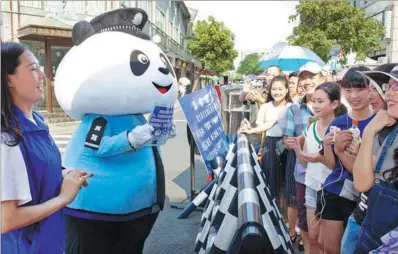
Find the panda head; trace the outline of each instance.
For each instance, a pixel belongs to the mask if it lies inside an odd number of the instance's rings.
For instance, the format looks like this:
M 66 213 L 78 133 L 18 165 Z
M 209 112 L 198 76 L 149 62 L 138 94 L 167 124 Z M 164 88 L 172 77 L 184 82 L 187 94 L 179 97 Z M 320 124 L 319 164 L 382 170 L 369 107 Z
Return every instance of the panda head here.
M 155 103 L 170 105 L 174 103 L 177 98 L 177 82 L 175 73 L 165 53 L 141 31 L 147 20 L 147 15 L 143 10 L 134 8 L 126 8 L 105 13 L 95 18 L 90 22 L 82 21 L 75 24 L 72 33 L 72 39 L 75 45 L 70 49 L 61 62 L 56 73 L 54 85 L 56 97 L 60 105 L 68 115 L 75 119 L 80 120 L 88 113 L 107 115 L 144 114 L 151 111 Z

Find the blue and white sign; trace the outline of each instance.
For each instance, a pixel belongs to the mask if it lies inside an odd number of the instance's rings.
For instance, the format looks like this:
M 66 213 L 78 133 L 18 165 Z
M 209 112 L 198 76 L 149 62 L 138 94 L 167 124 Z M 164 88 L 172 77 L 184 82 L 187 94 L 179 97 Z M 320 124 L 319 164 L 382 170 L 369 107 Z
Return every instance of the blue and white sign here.
M 174 107 L 173 105 L 158 105 L 156 104 L 150 117 L 148 123 L 152 126 L 154 127 L 154 131 L 152 133 L 152 141 L 149 145 L 156 146 L 163 145 L 167 142 L 168 138 L 168 135 L 172 128 L 173 121 Z
M 205 162 L 208 171 L 212 173 L 212 170 L 209 163 L 217 156 L 225 157 L 228 151 L 228 146 L 224 129 L 222 123 L 218 105 L 218 98 L 215 89 L 209 85 L 204 88 L 189 94 L 179 99 L 180 104 L 199 150 Z

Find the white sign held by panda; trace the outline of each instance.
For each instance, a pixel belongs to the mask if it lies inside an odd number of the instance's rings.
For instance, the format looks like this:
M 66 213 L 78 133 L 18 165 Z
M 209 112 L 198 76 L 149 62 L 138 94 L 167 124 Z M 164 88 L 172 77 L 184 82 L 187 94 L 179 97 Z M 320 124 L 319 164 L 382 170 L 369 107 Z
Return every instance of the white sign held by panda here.
M 155 104 L 154 108 L 148 122 L 155 129 L 152 133 L 152 141 L 149 146 L 156 146 L 163 145 L 167 142 L 168 138 L 168 134 L 169 134 L 172 128 L 174 111 L 174 105 L 163 105 Z

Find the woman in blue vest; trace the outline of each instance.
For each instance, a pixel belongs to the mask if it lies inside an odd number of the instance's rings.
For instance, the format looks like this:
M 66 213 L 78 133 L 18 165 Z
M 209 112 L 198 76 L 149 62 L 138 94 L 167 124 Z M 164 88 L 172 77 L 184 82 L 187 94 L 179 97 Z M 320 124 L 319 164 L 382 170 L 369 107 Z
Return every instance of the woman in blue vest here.
M 34 55 L 21 44 L 13 42 L 1 43 L 1 151 L 2 155 L 1 166 L 1 206 L 2 210 L 1 219 L 1 254 L 62 254 L 65 249 L 65 234 L 62 208 L 71 202 L 75 197 L 82 185 L 87 186 L 86 179 L 92 175 L 80 170 L 62 170 L 60 153 L 49 133 L 48 127 L 38 113 L 33 111 L 34 104 L 43 99 L 43 86 L 45 77 Z

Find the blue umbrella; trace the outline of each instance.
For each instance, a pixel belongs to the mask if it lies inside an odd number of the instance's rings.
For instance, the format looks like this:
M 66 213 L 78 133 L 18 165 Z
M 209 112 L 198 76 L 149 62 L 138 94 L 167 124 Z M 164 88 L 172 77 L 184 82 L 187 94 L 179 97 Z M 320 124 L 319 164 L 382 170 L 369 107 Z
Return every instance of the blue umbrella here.
M 321 58 L 312 51 L 308 49 L 303 47 L 297 46 L 284 45 L 282 44 L 275 48 L 268 54 L 261 58 L 258 63 L 259 67 L 265 69 L 273 65 L 277 65 L 284 71 L 298 71 L 300 67 L 309 62 L 315 62 L 322 67 L 325 65 Z

